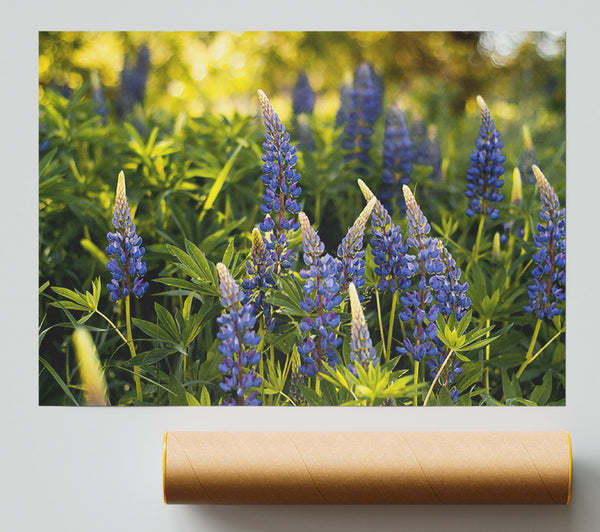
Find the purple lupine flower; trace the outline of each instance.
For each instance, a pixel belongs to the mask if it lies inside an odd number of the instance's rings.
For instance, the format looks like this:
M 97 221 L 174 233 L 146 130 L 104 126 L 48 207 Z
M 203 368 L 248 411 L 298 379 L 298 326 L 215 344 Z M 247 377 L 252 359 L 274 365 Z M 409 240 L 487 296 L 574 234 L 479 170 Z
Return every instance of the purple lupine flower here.
M 125 57 L 123 69 L 121 73 L 119 98 L 118 99 L 118 105 L 119 115 L 122 117 L 128 114 L 134 107 L 138 103 L 142 104 L 144 100 L 148 73 L 150 64 L 150 53 L 147 46 L 143 45 L 138 52 L 137 59 L 135 64 L 131 64 L 129 57 Z
M 441 242 L 437 239 L 437 246 L 439 250 L 439 259 L 443 265 L 443 271 L 432 276 L 429 281 L 430 286 L 434 292 L 439 310 L 444 316 L 450 316 L 451 312 L 456 312 L 456 318 L 460 321 L 467 311 L 471 304 L 471 299 L 467 296 L 468 286 L 468 282 L 460 283 L 461 272 L 451 254 Z
M 501 152 L 503 145 L 500 139 L 500 133 L 496 128 L 487 105 L 481 96 L 477 96 L 477 102 L 480 108 L 482 123 L 479 135 L 475 142 L 476 147 L 470 156 L 470 167 L 467 171 L 467 190 L 464 194 L 472 200 L 464 213 L 470 217 L 480 213 L 484 215 L 489 215 L 492 220 L 496 220 L 500 214 L 497 205 L 505 197 L 499 191 L 505 182 L 500 178 L 504 172 L 502 165 L 505 159 Z
M 404 244 L 400 227 L 392 223 L 389 213 L 364 182 L 358 178 L 358 184 L 367 203 L 375 197 L 376 201 L 371 216 L 371 240 L 370 245 L 374 260 L 375 266 L 374 270 L 379 279 L 377 288 L 381 293 L 389 289 L 392 294 L 397 290 L 407 290 L 410 286 L 410 279 L 414 273 L 416 266 L 413 255 L 407 254 L 408 245 Z
M 471 300 L 467 295 L 468 283 L 460 283 L 461 272 L 452 256 L 442 243 L 438 239 L 437 244 L 440 254 L 439 259 L 445 268 L 441 273 L 434 275 L 430 278 L 429 284 L 432 289 L 441 314 L 448 316 L 454 312 L 458 321 L 463 318 L 471 304 Z M 450 396 L 455 403 L 458 399 L 460 393 L 453 385 L 456 376 L 462 372 L 460 361 L 458 359 L 453 363 L 448 363 L 439 379 L 439 383 L 450 390 Z M 440 367 L 445 361 L 448 353 L 441 348 L 438 356 L 432 356 L 427 362 L 431 378 L 434 379 Z
M 420 276 L 415 291 L 402 293 L 400 300 L 404 307 L 399 316 L 403 322 L 415 321 L 412 338 L 405 338 L 402 346 L 397 348 L 398 354 L 409 354 L 417 361 L 421 361 L 425 356 L 436 357 L 440 351 L 437 341 L 437 326 L 435 322 L 439 312 L 439 308 L 434 298 L 435 293 L 428 281 L 429 278 L 443 272 L 444 265 L 440 258 L 440 250 L 438 246 L 438 239 L 429 236 L 430 226 L 422 212 L 409 188 L 404 184 L 403 189 L 407 208 L 408 230 L 407 244 L 417 250 L 416 261 Z
M 340 105 L 336 114 L 335 122 L 337 127 L 344 125 L 348 119 L 348 115 L 350 107 L 350 97 L 351 87 L 348 83 L 344 83 L 340 90 Z
M 351 325 L 350 357 L 351 361 L 349 368 L 356 376 L 356 366 L 360 364 L 366 371 L 370 367 L 374 367 L 379 361 L 372 343 L 357 290 L 353 283 L 350 283 L 348 288 L 352 318 Z
M 351 281 L 358 288 L 362 287 L 365 281 L 364 277 L 365 269 L 365 252 L 363 248 L 363 240 L 365 227 L 377 200 L 373 197 L 367 204 L 345 236 L 336 251 L 341 263 L 340 274 L 341 291 L 346 292 Z
M 145 253 L 145 249 L 142 245 L 142 238 L 136 234 L 136 227 L 133 223 L 126 195 L 125 174 L 121 171 L 119 174 L 112 222 L 116 230 L 107 234 L 108 245 L 105 250 L 111 259 L 106 264 L 107 269 L 112 275 L 112 281 L 107 285 L 112 301 L 117 301 L 128 296 L 132 293 L 140 299 L 148 289 L 149 283 L 143 281 L 143 276 L 146 272 L 146 263 L 141 260 Z
M 293 113 L 297 115 L 304 113 L 309 115 L 313 113 L 315 102 L 315 94 L 311 86 L 305 71 L 300 71 L 295 85 L 293 89 L 293 96 L 292 105 Z
M 263 238 L 258 229 L 254 228 L 252 232 L 252 245 L 250 253 L 250 257 L 245 264 L 246 270 L 248 277 L 244 278 L 241 285 L 244 295 L 244 304 L 252 303 L 254 310 L 254 314 L 257 316 L 263 315 L 265 327 L 272 332 L 276 323 L 276 319 L 273 315 L 272 310 L 272 306 L 264 300 L 265 290 L 276 287 L 272 272 L 273 264 L 271 255 L 266 246 Z
M 389 211 L 393 213 L 393 200 L 396 200 L 400 214 L 405 214 L 405 204 L 401 188 L 410 182 L 413 161 L 415 157 L 415 147 L 412 142 L 403 111 L 391 105 L 387 114 L 383 146 L 383 171 L 382 176 L 383 186 L 380 196 L 383 203 Z
M 304 342 L 298 347 L 298 352 L 303 358 L 303 363 L 298 370 L 301 374 L 311 377 L 320 372 L 324 361 L 334 367 L 340 360 L 337 348 L 342 344 L 342 338 L 338 337 L 337 332 L 340 322 L 340 316 L 334 311 L 342 302 L 338 280 L 340 268 L 340 262 L 328 254 L 323 255 L 324 246 L 316 232 L 312 227 L 306 215 L 302 211 L 299 216 L 302 233 L 304 254 L 303 259 L 308 268 L 300 271 L 300 277 L 306 281 L 302 289 L 306 295 L 305 299 L 300 302 L 300 307 L 308 315 L 299 325 L 300 330 L 308 335 Z
M 373 133 L 373 126 L 381 111 L 382 93 L 381 83 L 368 63 L 362 63 L 355 73 L 354 82 L 349 95 L 349 102 L 343 144 L 343 148 L 347 151 L 346 160 L 356 160 L 359 164 L 355 171 L 361 174 L 366 174 L 372 162 L 369 152 L 371 148 L 371 137 Z
M 410 136 L 412 140 L 414 156 L 413 156 L 415 164 L 421 164 L 425 165 L 429 164 L 429 144 L 427 130 L 424 123 L 421 118 L 415 117 L 410 130 Z
M 220 341 L 218 348 L 219 352 L 224 356 L 223 362 L 219 365 L 219 369 L 224 376 L 223 382 L 218 385 L 226 393 L 231 393 L 231 399 L 222 401 L 227 405 L 248 405 L 252 406 L 262 404 L 262 400 L 257 398 L 258 391 L 252 389 L 261 385 L 263 379 L 256 373 L 255 368 L 260 361 L 261 354 L 256 348 L 261 340 L 260 334 L 255 333 L 256 316 L 252 304 L 242 304 L 244 295 L 224 264 L 218 262 L 217 269 L 220 283 L 221 305 L 226 308 L 216 322 L 221 326 L 217 337 Z
M 296 200 L 301 192 L 301 188 L 298 184 L 301 175 L 293 168 L 297 161 L 296 147 L 289 143 L 289 136 L 267 97 L 263 91 L 259 90 L 258 95 L 264 120 L 266 141 L 262 144 L 266 152 L 262 157 L 264 164 L 262 168 L 263 174 L 261 178 L 266 188 L 260 208 L 266 218 L 259 226 L 262 232 L 269 233 L 266 238 L 266 244 L 273 257 L 273 273 L 280 273 L 281 268 L 289 269 L 295 257 L 288 245 L 287 232 L 297 230 L 299 226 L 294 217 L 300 212 L 303 205 Z
M 533 283 L 528 288 L 529 304 L 523 307 L 526 312 L 535 313 L 539 319 L 551 318 L 562 313 L 562 308 L 557 307 L 565 298 L 565 289 L 566 241 L 565 208 L 561 209 L 557 195 L 539 168 L 534 165 L 533 169 L 541 195 L 542 207 L 539 216 L 542 222 L 537 224 L 534 242 L 538 251 L 531 257 L 536 266 L 532 269 Z
M 536 182 L 536 178 L 532 168 L 533 165 L 539 165 L 536 153 L 533 146 L 531 136 L 528 128 L 525 124 L 523 127 L 524 147 L 519 166 L 519 169 L 522 175 L 528 183 L 532 184 Z

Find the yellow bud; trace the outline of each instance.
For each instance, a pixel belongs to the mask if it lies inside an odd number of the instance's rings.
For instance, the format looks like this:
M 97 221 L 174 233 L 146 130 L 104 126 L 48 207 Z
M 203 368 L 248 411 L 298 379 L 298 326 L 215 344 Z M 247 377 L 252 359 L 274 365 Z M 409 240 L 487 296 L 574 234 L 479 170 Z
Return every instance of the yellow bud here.
M 357 181 L 360 189 L 366 201 L 370 201 L 374 196 L 373 192 L 369 189 L 369 187 L 365 184 L 363 180 L 359 179 Z
M 524 140 L 525 150 L 529 151 L 533 149 L 533 146 L 531 137 L 529 129 L 527 125 L 523 125 L 523 136 Z
M 90 334 L 85 328 L 77 328 L 73 334 L 73 342 L 77 359 L 79 364 L 79 370 L 82 387 L 83 388 L 87 405 L 98 406 L 106 406 L 108 402 L 106 381 L 99 361 L 97 351 Z
M 493 239 L 492 252 L 492 261 L 496 263 L 500 262 L 501 257 L 500 252 L 500 236 L 499 232 L 495 232 Z
M 115 199 L 115 203 L 118 210 L 122 211 L 127 201 L 126 194 L 125 174 L 121 170 L 118 176 L 118 180 Z
M 264 250 L 265 246 L 262 236 L 260 232 L 257 228 L 254 228 L 252 232 L 252 248 L 255 250 L 260 251 Z
M 479 95 L 476 98 L 477 103 L 480 109 L 482 115 L 487 114 L 489 114 L 489 109 L 486 104 L 483 98 Z
M 511 198 L 511 204 L 515 205 L 521 202 L 522 198 L 522 183 L 521 174 L 518 168 L 515 166 L 513 173 L 512 193 Z

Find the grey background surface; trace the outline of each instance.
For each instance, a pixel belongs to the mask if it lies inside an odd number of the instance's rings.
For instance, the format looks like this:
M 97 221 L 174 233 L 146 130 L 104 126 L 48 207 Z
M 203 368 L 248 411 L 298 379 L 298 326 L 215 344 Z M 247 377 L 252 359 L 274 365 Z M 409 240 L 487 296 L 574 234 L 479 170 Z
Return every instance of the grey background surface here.
M 129 4 L 111 0 L 86 4 L 62 1 L 41 4 L 25 1 L 3 8 L 1 40 L 2 68 L 0 131 L 2 186 L 0 210 L 2 218 L 0 327 L 2 335 L 0 388 L 2 420 L 0 490 L 0 530 L 92 531 L 119 530 L 170 531 L 387 530 L 600 531 L 600 475 L 597 317 L 599 244 L 597 235 L 599 186 L 598 165 L 598 14 L 594 3 L 581 1 L 510 1 L 484 3 L 471 1 L 403 3 L 393 2 L 254 2 L 186 3 L 178 1 Z M 563 30 L 567 32 L 568 118 L 567 212 L 568 262 L 567 407 L 561 408 L 542 407 L 361 409 L 357 408 L 280 409 L 170 408 L 121 409 L 37 407 L 37 31 L 51 29 L 227 30 L 260 29 L 298 30 L 367 29 L 390 30 Z M 160 468 L 163 430 L 570 430 L 574 452 L 573 503 L 568 507 L 463 506 L 301 507 L 203 507 L 163 506 Z

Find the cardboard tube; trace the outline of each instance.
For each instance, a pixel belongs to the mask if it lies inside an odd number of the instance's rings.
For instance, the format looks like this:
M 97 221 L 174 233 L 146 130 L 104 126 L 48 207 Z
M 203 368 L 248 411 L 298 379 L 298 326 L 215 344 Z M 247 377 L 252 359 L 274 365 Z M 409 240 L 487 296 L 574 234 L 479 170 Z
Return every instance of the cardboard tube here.
M 572 472 L 571 444 L 568 432 L 167 432 L 164 438 L 163 465 L 164 503 L 195 504 L 569 504 Z

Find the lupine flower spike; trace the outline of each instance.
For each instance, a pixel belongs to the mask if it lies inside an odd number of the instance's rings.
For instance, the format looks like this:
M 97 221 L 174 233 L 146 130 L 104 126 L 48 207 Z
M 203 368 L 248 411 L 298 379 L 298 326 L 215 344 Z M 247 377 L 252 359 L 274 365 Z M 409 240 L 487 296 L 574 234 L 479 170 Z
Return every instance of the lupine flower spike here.
M 263 402 L 257 398 L 258 391 L 252 389 L 261 385 L 263 379 L 256 374 L 255 367 L 260 362 L 261 354 L 256 348 L 261 340 L 260 335 L 254 332 L 256 318 L 252 304 L 242 304 L 243 294 L 237 284 L 224 264 L 218 263 L 217 268 L 220 284 L 221 304 L 225 309 L 217 321 L 220 327 L 220 331 L 217 336 L 221 343 L 218 347 L 219 352 L 224 356 L 224 361 L 219 365 L 219 369 L 225 376 L 223 382 L 219 384 L 222 390 L 227 393 L 231 392 L 231 400 L 224 399 L 224 405 L 259 405 Z
M 289 136 L 264 92 L 259 89 L 258 94 L 264 120 L 266 141 L 262 144 L 266 152 L 262 157 L 264 164 L 262 168 L 262 180 L 266 188 L 260 208 L 265 215 L 265 219 L 259 226 L 263 232 L 270 232 L 266 239 L 266 244 L 273 257 L 273 273 L 279 273 L 283 269 L 288 269 L 295 258 L 288 246 L 287 232 L 297 230 L 299 226 L 294 217 L 300 212 L 302 205 L 295 199 L 302 193 L 298 182 L 301 176 L 294 168 L 297 161 L 296 148 L 289 143 Z
M 106 248 L 106 253 L 112 258 L 106 264 L 107 268 L 113 277 L 111 281 L 107 286 L 111 299 L 116 302 L 132 293 L 140 299 L 148 288 L 149 284 L 143 280 L 143 276 L 146 272 L 146 263 L 141 260 L 145 253 L 145 249 L 142 245 L 142 238 L 137 235 L 136 227 L 133 223 L 126 195 L 125 174 L 121 171 L 118 176 L 118 180 L 113 218 L 112 223 L 117 231 L 106 234 L 109 244 Z
M 430 226 L 422 212 L 409 188 L 404 184 L 403 189 L 407 208 L 408 232 L 407 244 L 417 250 L 416 262 L 420 271 L 420 278 L 417 285 L 417 290 L 402 294 L 400 300 L 404 307 L 399 316 L 404 323 L 414 320 L 413 339 L 405 338 L 402 347 L 397 348 L 398 354 L 409 354 L 416 361 L 420 361 L 427 356 L 436 357 L 439 353 L 439 349 L 435 341 L 437 337 L 437 327 L 435 323 L 440 308 L 434 301 L 434 292 L 428 281 L 428 276 L 433 276 L 444 273 L 444 265 L 440 258 L 440 250 L 437 239 L 429 236 Z
M 313 112 L 315 104 L 315 94 L 304 71 L 300 71 L 298 78 L 293 90 L 292 108 L 294 116 L 293 120 L 299 144 L 310 151 L 315 149 L 315 140 L 311 129 L 310 116 Z
M 379 279 L 377 289 L 381 292 L 389 291 L 394 294 L 398 290 L 406 290 L 410 285 L 410 278 L 414 272 L 414 257 L 407 254 L 408 246 L 402 242 L 403 237 L 399 227 L 391 222 L 391 217 L 386 209 L 362 180 L 358 178 L 358 184 L 366 201 L 376 200 L 371 214 L 371 230 L 372 238 L 370 244 L 373 255 L 375 266 L 374 270 Z
M 315 94 L 311 86 L 308 78 L 305 72 L 301 71 L 298 76 L 298 78 L 293 90 L 293 97 L 292 106 L 294 115 L 305 114 L 312 114 L 315 106 Z
M 467 171 L 467 190 L 464 194 L 472 200 L 465 212 L 469 218 L 481 212 L 484 216 L 489 215 L 492 220 L 496 220 L 500 214 L 497 205 L 504 197 L 500 190 L 504 183 L 501 177 L 504 171 L 502 164 L 506 160 L 501 152 L 503 145 L 500 139 L 500 133 L 496 128 L 487 105 L 481 96 L 477 96 L 477 102 L 480 108 L 482 123 L 479 135 L 475 142 L 476 147 L 470 156 L 470 167 Z
M 383 148 L 383 170 L 382 179 L 384 186 L 380 196 L 381 200 L 389 211 L 393 211 L 393 201 L 396 201 L 401 215 L 405 214 L 405 204 L 403 195 L 401 191 L 401 186 L 409 184 L 412 171 L 412 166 L 415 155 L 415 150 L 403 112 L 394 106 L 390 106 L 387 114 Z
M 369 152 L 371 148 L 371 137 L 373 133 L 373 126 L 380 113 L 382 90 L 380 82 L 368 63 L 362 63 L 356 71 L 353 85 L 349 95 L 347 115 L 343 146 L 348 152 L 346 156 L 347 160 L 356 160 L 359 164 L 355 170 L 361 174 L 366 174 L 372 162 Z
M 444 267 L 443 272 L 432 276 L 429 282 L 434 294 L 440 313 L 448 317 L 454 312 L 458 321 L 463 318 L 471 304 L 471 300 L 467 295 L 468 283 L 460 283 L 461 272 L 452 256 L 442 243 L 438 239 L 437 244 L 440 253 L 439 258 Z M 448 388 L 453 401 L 458 401 L 459 393 L 453 385 L 456 376 L 462 372 L 460 361 L 456 360 L 454 364 L 450 363 L 446 365 L 444 370 L 438 381 L 441 385 Z M 427 363 L 431 378 L 435 378 L 439 368 L 445 361 L 448 354 L 441 348 L 438 356 L 430 358 Z
M 306 215 L 301 211 L 299 218 L 301 226 L 304 252 L 303 259 L 308 268 L 300 272 L 300 277 L 306 281 L 302 289 L 306 295 L 305 299 L 299 303 L 301 308 L 308 316 L 299 323 L 300 330 L 309 336 L 298 348 L 298 352 L 303 358 L 303 363 L 299 370 L 301 374 L 311 377 L 320 372 L 324 361 L 334 366 L 339 362 L 339 355 L 336 349 L 342 344 L 342 338 L 337 337 L 337 329 L 340 323 L 340 317 L 334 310 L 342 303 L 342 297 L 339 293 L 340 287 L 338 283 L 338 278 L 340 267 L 339 261 L 328 254 L 323 255 L 324 246 L 316 232 L 312 227 Z
M 534 165 L 533 170 L 541 196 L 542 206 L 539 216 L 541 221 L 536 227 L 536 234 L 534 241 L 538 251 L 531 257 L 536 266 L 532 269 L 533 283 L 528 288 L 529 304 L 524 307 L 524 311 L 536 314 L 539 319 L 550 319 L 562 313 L 562 309 L 557 306 L 565 299 L 566 230 L 565 221 L 565 209 L 560 207 L 558 197 L 539 168 Z
M 341 262 L 341 272 L 340 277 L 341 291 L 346 293 L 350 281 L 354 283 L 355 287 L 359 288 L 364 285 L 365 259 L 365 252 L 363 248 L 363 239 L 365 227 L 377 200 L 373 197 L 367 204 L 345 236 L 337 249 L 337 254 Z
M 361 365 L 366 371 L 370 367 L 374 367 L 378 362 L 375 349 L 372 344 L 368 328 L 365 319 L 358 293 L 353 283 L 350 283 L 348 288 L 352 318 L 351 327 L 350 355 L 351 361 L 349 368 L 354 374 L 356 365 Z
M 245 265 L 248 276 L 242 282 L 242 288 L 245 294 L 244 300 L 244 304 L 250 303 L 253 305 L 255 315 L 263 314 L 265 327 L 272 332 L 275 325 L 276 321 L 272 313 L 272 309 L 270 305 L 264 301 L 264 292 L 270 288 L 275 288 L 275 283 L 272 273 L 273 264 L 271 255 L 266 246 L 263 238 L 258 229 L 254 228 L 252 232 L 252 245 L 250 256 Z

